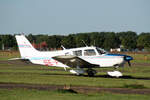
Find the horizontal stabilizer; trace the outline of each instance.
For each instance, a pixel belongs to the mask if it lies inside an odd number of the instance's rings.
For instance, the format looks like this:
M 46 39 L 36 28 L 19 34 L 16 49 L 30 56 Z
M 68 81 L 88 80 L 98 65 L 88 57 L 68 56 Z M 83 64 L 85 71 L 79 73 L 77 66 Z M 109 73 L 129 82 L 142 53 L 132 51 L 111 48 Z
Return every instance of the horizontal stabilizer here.
M 16 60 L 27 61 L 31 61 L 29 59 L 21 58 L 12 58 L 7 60 Z

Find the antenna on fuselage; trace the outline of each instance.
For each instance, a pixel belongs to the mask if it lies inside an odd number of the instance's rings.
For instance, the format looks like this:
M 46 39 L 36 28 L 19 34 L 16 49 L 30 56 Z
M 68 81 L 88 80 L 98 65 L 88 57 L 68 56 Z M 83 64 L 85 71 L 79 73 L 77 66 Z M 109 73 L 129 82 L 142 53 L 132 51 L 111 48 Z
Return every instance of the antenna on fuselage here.
M 63 49 L 64 51 L 66 49 L 62 44 L 61 46 Z
M 87 48 L 88 46 L 83 39 L 82 41 Z

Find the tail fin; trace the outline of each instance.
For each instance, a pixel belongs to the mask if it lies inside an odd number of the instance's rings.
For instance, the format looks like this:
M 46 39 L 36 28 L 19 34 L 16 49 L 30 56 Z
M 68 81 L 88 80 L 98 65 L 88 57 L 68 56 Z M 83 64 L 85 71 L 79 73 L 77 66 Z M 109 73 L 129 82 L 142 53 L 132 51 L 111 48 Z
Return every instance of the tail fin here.
M 17 35 L 15 36 L 17 41 L 18 46 L 21 56 L 21 58 L 26 58 L 34 56 L 37 56 L 39 51 L 36 50 L 26 38 L 24 35 Z

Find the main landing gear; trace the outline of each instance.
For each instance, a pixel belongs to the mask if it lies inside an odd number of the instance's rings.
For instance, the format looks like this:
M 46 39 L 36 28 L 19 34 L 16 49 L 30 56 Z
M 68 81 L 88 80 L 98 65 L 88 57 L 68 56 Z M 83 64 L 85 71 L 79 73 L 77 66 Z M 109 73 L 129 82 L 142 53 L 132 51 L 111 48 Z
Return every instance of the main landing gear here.
M 87 69 L 86 71 L 89 77 L 92 77 L 97 73 L 96 70 L 92 69 Z
M 79 76 L 85 74 L 83 73 L 87 73 L 89 77 L 92 77 L 97 73 L 96 70 L 90 69 L 92 68 L 85 70 L 84 70 L 80 68 L 81 69 L 77 68 L 79 69 L 71 70 L 70 71 L 70 72 Z

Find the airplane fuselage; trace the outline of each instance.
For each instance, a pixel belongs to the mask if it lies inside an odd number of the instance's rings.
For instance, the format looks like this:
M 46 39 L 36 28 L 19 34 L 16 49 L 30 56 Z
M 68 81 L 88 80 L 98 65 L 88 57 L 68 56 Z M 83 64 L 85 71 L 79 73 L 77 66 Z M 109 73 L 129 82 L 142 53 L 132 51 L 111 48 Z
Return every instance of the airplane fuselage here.
M 100 67 L 108 67 L 121 66 L 123 65 L 125 61 L 124 62 L 124 57 L 122 56 L 115 56 L 107 55 L 107 53 L 105 53 L 99 54 L 96 48 L 97 47 L 82 47 L 80 48 L 68 49 L 56 51 L 44 52 L 36 52 L 38 53 L 33 56 L 33 54 L 30 58 L 29 56 L 28 58 L 32 63 L 46 65 L 50 66 L 65 67 L 70 67 L 66 65 L 53 59 L 52 57 L 56 56 L 67 55 L 73 55 L 77 56 L 82 59 L 92 64 L 98 65 Z M 90 54 L 86 54 L 89 49 Z

